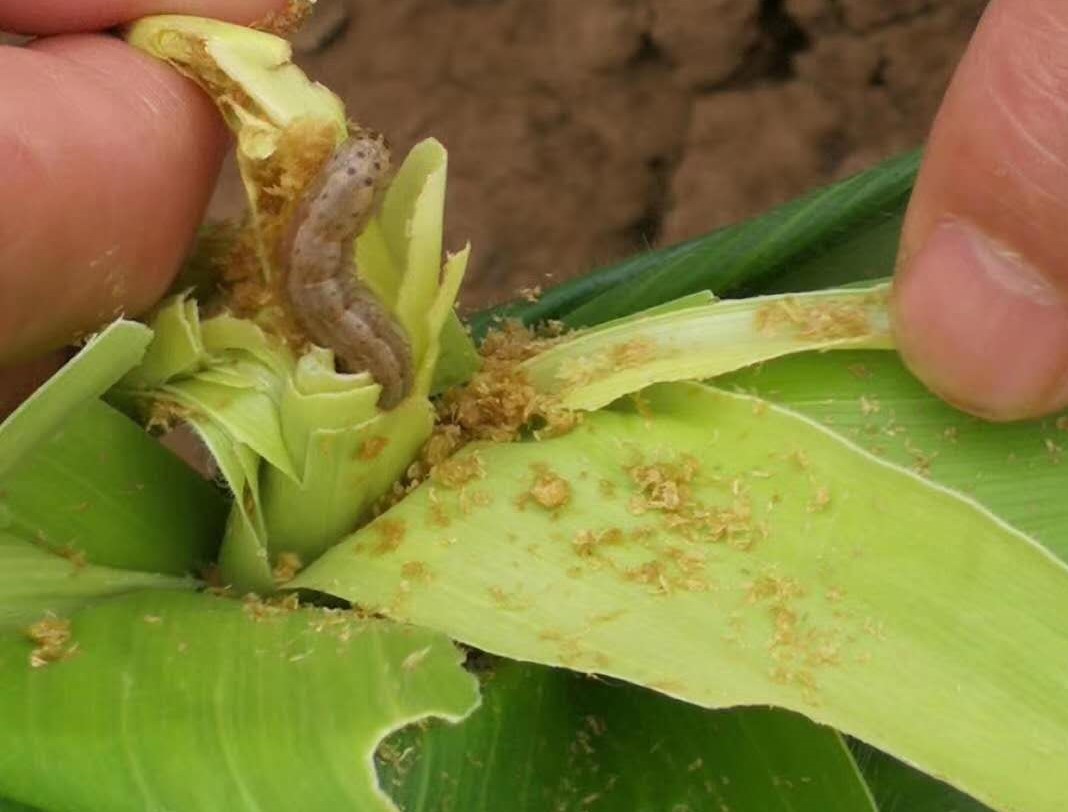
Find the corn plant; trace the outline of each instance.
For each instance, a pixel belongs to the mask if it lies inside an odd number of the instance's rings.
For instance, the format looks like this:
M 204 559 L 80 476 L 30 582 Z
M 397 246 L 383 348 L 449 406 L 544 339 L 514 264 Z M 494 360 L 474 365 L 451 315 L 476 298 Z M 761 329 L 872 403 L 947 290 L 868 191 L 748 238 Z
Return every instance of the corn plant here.
M 340 99 L 291 64 L 288 44 L 270 34 L 197 18 L 162 15 L 137 22 L 125 38 L 199 82 L 231 126 L 250 207 L 244 222 L 205 233 L 173 292 L 144 322 L 121 319 L 107 326 L 0 427 L 0 799 L 0 809 L 58 812 L 249 810 L 645 811 L 1060 812 L 1068 795 L 1068 511 L 1062 449 L 1068 417 L 996 426 L 958 412 L 923 389 L 898 361 L 886 313 L 887 277 L 918 157 L 910 154 L 752 221 L 612 266 L 462 322 L 453 311 L 469 252 L 442 253 L 447 151 L 433 139 L 416 145 L 390 174 L 385 141 L 347 119 Z M 179 427 L 191 430 L 212 455 L 214 481 L 192 472 L 152 436 Z

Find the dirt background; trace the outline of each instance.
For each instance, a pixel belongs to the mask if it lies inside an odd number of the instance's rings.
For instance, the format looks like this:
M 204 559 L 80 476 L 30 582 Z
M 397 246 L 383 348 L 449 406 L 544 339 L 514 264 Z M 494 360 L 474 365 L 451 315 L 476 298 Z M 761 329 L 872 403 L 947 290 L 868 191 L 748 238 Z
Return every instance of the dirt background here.
M 429 134 L 441 139 L 450 151 L 447 243 L 455 248 L 470 238 L 475 250 L 462 304 L 471 309 L 512 297 L 519 288 L 558 281 L 653 245 L 668 244 L 734 222 L 922 143 L 949 77 L 980 15 L 986 0 L 320 0 L 314 17 L 294 41 L 298 61 L 311 75 L 343 95 L 352 118 L 386 133 L 399 153 Z M 222 180 L 212 212 L 227 215 L 239 205 L 240 192 L 232 173 Z

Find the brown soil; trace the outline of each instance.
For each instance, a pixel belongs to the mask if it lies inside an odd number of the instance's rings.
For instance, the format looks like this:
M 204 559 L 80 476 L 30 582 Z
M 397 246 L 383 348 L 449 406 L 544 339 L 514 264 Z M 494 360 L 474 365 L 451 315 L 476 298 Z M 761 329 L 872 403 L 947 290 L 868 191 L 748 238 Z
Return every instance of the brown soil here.
M 652 245 L 672 243 L 765 210 L 816 186 L 855 171 L 922 142 L 947 80 L 985 4 L 984 0 L 321 0 L 310 25 L 294 39 L 299 62 L 309 73 L 343 95 L 355 120 L 385 132 L 399 151 L 432 134 L 450 148 L 449 245 L 472 239 L 475 251 L 463 303 L 476 308 L 511 296 L 521 287 L 555 282 Z M 214 213 L 234 212 L 241 194 L 231 174 L 221 185 Z

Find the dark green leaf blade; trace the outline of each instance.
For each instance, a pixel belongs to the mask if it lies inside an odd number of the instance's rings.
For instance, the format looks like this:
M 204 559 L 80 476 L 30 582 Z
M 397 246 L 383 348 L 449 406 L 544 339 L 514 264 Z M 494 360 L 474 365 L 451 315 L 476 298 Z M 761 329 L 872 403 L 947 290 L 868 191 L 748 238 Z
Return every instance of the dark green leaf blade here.
M 945 784 L 863 743 L 850 740 L 849 746 L 881 812 L 992 812 L 989 807 Z
M 39 812 L 41 811 L 15 802 L 0 798 L 0 812 Z
M 722 295 L 769 288 L 779 276 L 789 274 L 794 278 L 788 289 L 808 289 L 829 283 L 820 277 L 824 263 L 836 266 L 834 282 L 887 276 L 891 268 L 883 249 L 878 257 L 854 266 L 835 257 L 856 257 L 856 242 L 866 240 L 872 231 L 881 246 L 893 246 L 921 156 L 915 151 L 886 162 L 869 171 L 789 203 L 755 219 L 676 245 L 643 254 L 547 290 L 536 303 L 516 302 L 476 314 L 470 321 L 475 335 L 480 337 L 497 318 L 520 318 L 527 324 L 558 318 L 571 327 L 589 326 L 630 314 L 704 289 Z M 811 269 L 801 274 L 797 268 Z
M 397 734 L 378 751 L 382 784 L 405 812 L 535 812 L 562 809 L 596 812 L 661 812 L 665 810 L 756 810 L 772 812 L 874 812 L 866 787 L 838 734 L 794 714 L 770 709 L 747 708 L 710 712 L 632 686 L 588 678 L 561 670 L 501 661 L 483 684 L 483 707 L 460 725 L 410 728 Z
M 889 278 L 894 270 L 905 207 L 903 201 L 902 205 L 882 219 L 848 233 L 827 250 L 820 252 L 789 267 L 769 279 L 765 279 L 730 292 L 732 297 L 799 292 L 851 285 L 860 282 Z

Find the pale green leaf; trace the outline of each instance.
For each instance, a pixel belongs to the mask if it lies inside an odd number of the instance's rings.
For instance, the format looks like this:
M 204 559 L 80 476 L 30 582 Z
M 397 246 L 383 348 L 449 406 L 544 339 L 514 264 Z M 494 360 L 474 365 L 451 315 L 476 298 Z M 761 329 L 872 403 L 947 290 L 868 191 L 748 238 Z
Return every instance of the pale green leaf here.
M 1068 612 L 1068 571 L 1043 549 L 975 504 L 866 454 L 807 420 L 756 399 L 678 383 L 647 391 L 641 409 L 591 413 L 577 430 L 559 439 L 513 445 L 474 445 L 460 454 L 481 456 L 486 478 L 453 491 L 431 482 L 321 559 L 293 583 L 340 596 L 505 656 L 609 674 L 709 707 L 765 703 L 792 709 L 856 736 L 948 780 L 997 808 L 1022 812 L 1056 812 L 1068 789 L 1068 778 L 1058 766 L 1068 758 L 1068 630 L 1059 620 Z M 655 509 L 635 483 L 640 465 L 668 464 L 681 476 L 698 461 L 687 512 Z M 531 494 L 539 476 L 558 475 L 571 486 L 566 506 L 543 509 Z M 658 497 L 671 506 L 671 489 L 665 485 Z M 931 719 L 939 720 L 939 735 L 930 736 Z
M 272 552 L 296 552 L 304 562 L 313 560 L 348 533 L 366 516 L 376 500 L 390 489 L 416 456 L 433 426 L 433 412 L 429 402 L 421 399 L 409 399 L 396 408 L 362 424 L 343 429 L 315 431 L 310 437 L 304 479 L 297 483 L 272 468 L 266 469 L 261 494 L 265 522 Z
M 286 476 L 296 479 L 297 473 L 283 438 L 278 416 L 277 404 L 274 398 L 249 386 L 239 388 L 211 383 L 199 377 L 160 387 L 160 395 L 168 396 L 180 407 L 194 413 L 210 416 L 234 441 L 247 446 Z
M 475 359 L 473 346 L 454 313 L 453 306 L 466 266 L 468 249 L 449 256 L 442 268 L 442 243 L 447 157 L 444 147 L 434 139 L 425 139 L 410 151 L 390 183 L 377 216 L 358 238 L 355 247 L 356 267 L 360 276 L 397 317 L 409 338 L 416 375 L 415 394 L 425 395 L 442 380 L 469 372 Z M 440 343 L 442 334 L 447 334 L 444 362 L 439 363 Z
M 172 378 L 197 372 L 205 360 L 205 351 L 202 339 L 198 310 L 194 302 L 186 298 L 186 294 L 180 294 L 169 298 L 159 305 L 152 320 L 153 337 L 140 363 L 124 378 L 123 385 L 141 387 L 158 386 Z
M 412 149 L 396 179 L 390 186 L 383 203 L 381 216 L 386 234 L 394 248 L 394 255 L 402 258 L 403 275 L 394 311 L 405 327 L 411 344 L 414 358 L 421 359 L 425 353 L 430 334 L 426 318 L 428 308 L 436 298 L 442 254 L 442 238 L 447 155 L 441 143 L 429 138 Z M 410 211 L 394 212 L 394 201 L 411 198 Z M 410 188 L 405 184 L 408 178 L 418 181 L 418 186 Z M 403 172 L 410 164 L 411 170 Z
M 302 478 L 306 478 L 318 452 L 313 441 L 317 433 L 326 430 L 348 429 L 371 421 L 377 413 L 376 404 L 381 389 L 371 381 L 369 373 L 359 373 L 369 385 L 360 385 L 353 380 L 358 376 L 339 375 L 335 372 L 333 353 L 316 348 L 300 359 L 295 375 L 286 379 L 279 407 L 279 418 L 286 445 Z
M 191 588 L 195 583 L 190 579 L 117 569 L 89 564 L 76 557 L 67 558 L 51 552 L 44 548 L 0 531 L 0 632 L 22 628 L 48 614 L 66 614 L 97 599 L 145 589 L 172 589 Z
M 261 187 L 263 165 L 274 156 L 287 129 L 298 123 L 319 126 L 339 142 L 348 135 L 344 107 L 339 98 L 327 88 L 310 80 L 291 60 L 292 48 L 285 39 L 247 27 L 193 16 L 161 15 L 142 18 L 125 31 L 129 44 L 163 60 L 201 85 L 212 97 L 237 139 L 237 160 L 255 222 L 262 223 L 272 192 Z M 264 274 L 269 278 L 274 270 L 270 247 L 261 239 L 257 245 Z
M 1068 561 L 1068 502 L 1063 498 L 1068 482 L 1068 422 L 1057 415 L 1039 421 L 993 424 L 958 411 L 940 400 L 909 374 L 894 353 L 850 351 L 785 358 L 717 380 L 722 387 L 737 387 L 800 411 L 876 455 L 930 477 L 937 482 L 971 496 L 1007 522 L 1030 535 L 1063 560 Z
M 892 346 L 885 304 L 887 286 L 871 290 L 833 291 L 787 296 L 762 297 L 687 306 L 680 302 L 569 337 L 525 362 L 522 368 L 530 382 L 543 393 L 555 397 L 566 409 L 597 409 L 623 396 L 655 383 L 710 378 L 782 355 L 817 349 L 884 348 Z
M 279 376 L 290 374 L 293 370 L 295 362 L 285 344 L 268 336 L 256 323 L 223 313 L 200 323 L 200 332 L 205 348 L 218 365 L 228 359 L 241 359 L 245 352 Z
M 264 541 L 264 533 L 261 526 L 257 525 L 249 512 L 235 507 L 228 518 L 224 543 L 219 555 L 219 573 L 222 582 L 239 590 L 261 594 L 270 594 L 276 589 L 269 553 Z
M 480 360 L 476 347 L 466 328 L 454 311 L 444 323 L 439 340 L 440 344 L 439 357 L 435 367 L 429 394 L 438 394 L 451 387 L 456 386 L 470 379 L 479 368 Z
M 431 393 L 441 351 L 442 334 L 448 324 L 456 322 L 454 304 L 460 290 L 470 255 L 470 244 L 457 252 L 448 254 L 441 268 L 440 278 L 435 297 L 430 301 L 425 318 L 428 328 L 426 333 L 428 337 L 426 353 L 416 375 L 416 391 L 427 394 Z M 457 338 L 453 337 L 452 344 L 456 344 Z
M 335 122 L 342 129 L 345 121 L 342 105 L 336 95 L 320 84 L 311 82 L 291 61 L 291 47 L 284 39 L 243 26 L 198 17 L 177 15 L 159 15 L 142 18 L 126 30 L 126 39 L 130 44 L 166 61 L 190 77 L 208 84 L 230 81 L 244 93 L 227 96 L 222 100 L 227 109 L 242 108 L 246 114 L 260 118 L 279 128 L 298 120 L 312 118 Z M 209 89 L 221 94 L 227 89 L 216 84 Z
M 274 586 L 266 540 L 266 531 L 260 492 L 260 460 L 250 448 L 234 441 L 212 421 L 191 416 L 190 424 L 209 450 L 224 480 L 234 496 L 218 559 L 220 574 L 225 583 L 241 585 L 245 589 L 262 593 L 269 593 Z
M 121 320 L 113 323 L 91 338 L 75 357 L 69 361 L 41 387 L 0 424 L 0 476 L 5 474 L 40 442 L 48 437 L 87 401 L 99 397 L 140 361 L 152 337 L 151 331 L 143 325 Z

